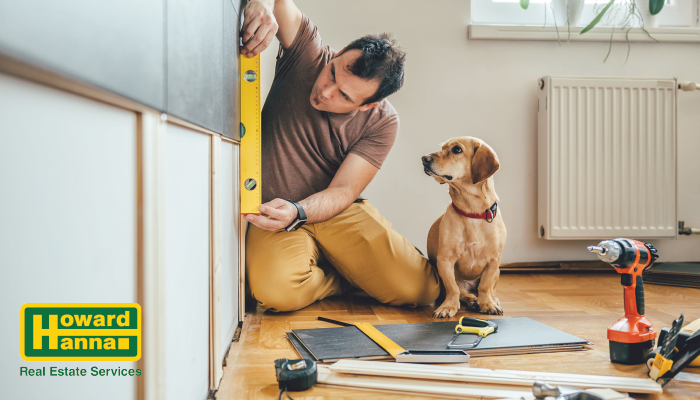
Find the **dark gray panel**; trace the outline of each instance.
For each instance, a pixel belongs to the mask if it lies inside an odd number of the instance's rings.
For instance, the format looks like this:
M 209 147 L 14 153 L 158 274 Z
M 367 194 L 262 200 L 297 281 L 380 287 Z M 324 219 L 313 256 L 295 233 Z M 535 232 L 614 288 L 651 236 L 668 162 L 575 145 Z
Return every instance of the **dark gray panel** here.
M 164 0 L 121 0 L 117 1 L 73 0 L 53 1 L 49 0 L 0 1 L 0 51 L 11 56 L 103 88 L 160 110 L 164 109 Z
M 222 133 L 224 129 L 224 112 L 223 101 L 224 95 L 223 74 L 223 0 L 168 0 L 167 5 L 167 112 L 197 125 Z
M 585 345 L 587 341 L 552 327 L 526 317 L 494 319 L 498 326 L 497 332 L 487 335 L 479 344 L 477 348 L 469 349 L 468 353 L 473 356 L 486 356 L 496 354 L 515 354 L 519 351 L 539 352 L 556 351 L 557 347 Z M 332 360 L 346 358 L 363 358 L 388 356 L 387 352 L 353 325 L 347 327 L 306 329 L 297 329 L 292 331 L 317 360 Z M 445 350 L 455 332 L 456 322 L 430 322 L 426 323 L 375 325 L 377 329 L 405 349 L 415 349 L 436 351 Z M 455 343 L 460 345 L 474 342 L 475 334 L 462 334 Z
M 224 93 L 223 103 L 224 111 L 224 129 L 223 134 L 234 139 L 240 140 L 240 108 L 239 101 L 240 97 L 239 90 L 239 58 L 238 54 L 239 50 L 239 26 L 238 15 L 231 0 L 223 0 L 224 16 L 224 40 L 223 47 Z

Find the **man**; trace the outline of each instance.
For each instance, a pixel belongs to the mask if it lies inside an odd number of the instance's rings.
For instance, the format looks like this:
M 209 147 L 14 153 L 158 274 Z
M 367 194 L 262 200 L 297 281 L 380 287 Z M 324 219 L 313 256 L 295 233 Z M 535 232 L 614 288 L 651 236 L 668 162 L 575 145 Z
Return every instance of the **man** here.
M 274 80 L 262 112 L 262 197 L 261 215 L 247 215 L 246 219 L 250 224 L 246 239 L 246 272 L 251 293 L 262 307 L 278 312 L 298 310 L 328 296 L 341 294 L 358 287 L 384 304 L 422 306 L 432 303 L 439 294 L 439 277 L 425 257 L 387 222 L 369 202 L 358 197 L 380 168 L 395 140 L 399 126 L 398 114 L 385 98 L 399 89 L 403 83 L 404 54 L 387 34 L 364 36 L 337 53 L 324 45 L 315 26 L 290 0 L 253 0 L 247 4 L 242 35 L 242 56 L 252 57 L 265 49 L 276 35 L 281 45 L 277 60 Z

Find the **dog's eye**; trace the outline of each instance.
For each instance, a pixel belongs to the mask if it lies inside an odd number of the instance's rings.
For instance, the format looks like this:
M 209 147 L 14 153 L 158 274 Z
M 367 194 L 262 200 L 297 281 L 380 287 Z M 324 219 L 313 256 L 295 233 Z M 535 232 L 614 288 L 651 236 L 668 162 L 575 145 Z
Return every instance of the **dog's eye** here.
M 463 152 L 460 146 L 455 146 L 450 150 L 455 154 L 459 154 Z

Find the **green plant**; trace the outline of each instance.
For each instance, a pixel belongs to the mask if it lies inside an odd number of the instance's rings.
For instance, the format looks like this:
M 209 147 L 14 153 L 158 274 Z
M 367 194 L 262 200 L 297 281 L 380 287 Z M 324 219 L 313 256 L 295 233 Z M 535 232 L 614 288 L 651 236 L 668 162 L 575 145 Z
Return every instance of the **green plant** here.
M 651 39 L 658 42 L 645 28 L 642 15 L 634 0 L 625 0 L 620 4 L 616 5 L 616 0 L 610 0 L 601 6 L 596 5 L 593 10 L 597 12 L 596 17 L 579 33 L 582 35 L 588 32 L 607 16 L 610 20 L 612 26 L 608 52 L 604 60 L 606 62 L 611 52 L 614 33 L 616 28 L 624 31 L 628 49 L 625 64 L 628 61 L 631 48 L 629 37 L 629 32 L 634 26 L 638 24 L 644 33 Z M 649 10 L 651 15 L 657 15 L 663 8 L 665 0 L 649 0 Z M 530 0 L 519 0 L 520 7 L 525 11 L 529 6 Z M 557 22 L 555 17 L 554 23 L 560 47 L 561 45 Z M 570 25 L 567 19 L 567 26 L 570 34 Z M 546 4 L 545 6 L 545 26 L 546 24 Z M 622 12 L 621 18 L 619 18 Z
M 600 22 L 604 15 L 613 5 L 616 0 L 610 0 L 603 8 L 595 18 L 582 30 L 580 34 L 583 34 L 587 32 Z M 649 7 L 651 15 L 657 15 L 662 9 L 664 4 L 664 0 L 649 0 Z M 630 15 L 636 15 L 639 11 L 634 2 L 630 0 L 628 0 L 627 4 L 630 9 Z M 642 19 L 641 15 L 638 15 L 640 22 Z M 522 0 L 521 1 L 522 6 Z
M 589 31 L 599 23 L 607 13 L 611 20 L 615 20 L 620 13 L 624 13 L 616 24 L 612 24 L 611 33 L 608 51 L 604 60 L 606 62 L 611 52 L 614 32 L 616 28 L 624 32 L 628 49 L 625 64 L 628 61 L 631 48 L 629 37 L 630 31 L 637 23 L 644 33 L 651 39 L 658 42 L 647 30 L 644 25 L 644 21 L 640 10 L 633 0 L 628 0 L 617 7 L 614 4 L 616 0 L 611 0 L 601 8 L 594 19 L 582 30 L 580 34 L 584 34 Z M 658 14 L 663 7 L 664 0 L 649 0 L 650 13 L 654 15 Z

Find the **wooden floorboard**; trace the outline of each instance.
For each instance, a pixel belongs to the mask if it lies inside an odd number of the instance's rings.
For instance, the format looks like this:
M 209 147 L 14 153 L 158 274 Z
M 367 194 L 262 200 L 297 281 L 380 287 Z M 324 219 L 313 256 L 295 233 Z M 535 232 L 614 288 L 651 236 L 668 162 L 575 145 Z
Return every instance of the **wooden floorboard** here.
M 505 312 L 504 318 L 526 316 L 594 343 L 592 351 L 474 358 L 471 367 L 636 377 L 646 377 L 647 369 L 644 365 L 628 366 L 610 363 L 606 328 L 623 315 L 623 292 L 618 274 L 503 274 L 496 291 Z M 246 316 L 239 341 L 232 344 L 220 388 L 216 395 L 217 400 L 240 399 L 276 399 L 278 394 L 273 360 L 280 358 L 299 358 L 284 333 L 294 329 L 330 327 L 335 325 L 315 320 L 319 316 L 341 320 L 377 324 L 432 322 L 433 307 L 414 308 L 385 306 L 368 297 L 355 296 L 331 298 L 315 303 L 300 311 L 288 313 L 270 313 L 259 308 Z M 646 314 L 657 330 L 668 325 L 683 312 L 687 322 L 700 318 L 700 289 L 681 288 L 646 284 Z M 403 399 L 407 396 L 384 393 L 325 388 L 318 386 L 304 392 L 290 393 L 295 400 L 330 399 Z M 633 395 L 640 399 L 700 399 L 698 388 L 673 381 L 664 390 L 664 395 Z M 448 320 L 457 321 L 459 316 L 484 317 L 480 314 L 467 312 L 463 307 L 458 316 Z M 700 367 L 685 371 L 700 375 Z M 430 397 L 411 396 L 410 399 L 426 399 Z

